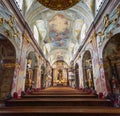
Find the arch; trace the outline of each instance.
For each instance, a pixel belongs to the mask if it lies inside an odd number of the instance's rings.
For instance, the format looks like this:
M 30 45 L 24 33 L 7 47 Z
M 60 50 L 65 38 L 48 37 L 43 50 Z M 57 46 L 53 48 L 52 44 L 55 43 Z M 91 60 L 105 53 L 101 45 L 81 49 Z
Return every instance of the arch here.
M 75 67 L 75 88 L 79 88 L 79 66 L 76 62 Z
M 36 87 L 37 81 L 37 74 L 38 60 L 36 54 L 32 51 L 28 53 L 27 58 L 27 63 L 26 74 L 25 87 L 25 92 L 27 89 L 31 89 Z
M 0 41 L 2 36 L 3 37 L 9 41 L 11 43 L 15 50 L 15 56 L 16 58 L 19 57 L 19 52 L 20 54 L 19 49 L 17 45 L 14 40 L 15 39 L 11 39 L 9 36 L 5 35 L 1 30 L 0 33 Z
M 7 96 L 9 96 L 10 95 L 13 88 L 12 87 L 13 77 L 14 79 L 14 73 L 16 65 L 16 51 L 14 46 L 11 41 L 2 34 L 0 34 L 0 99 L 3 100 L 7 98 Z
M 55 66 L 57 62 L 63 62 L 64 66 L 65 64 L 67 68 L 68 66 L 68 64 L 63 60 L 58 60 L 54 61 L 55 62 L 51 65 L 54 67 L 54 64 Z
M 94 89 L 94 83 L 93 76 L 93 72 L 92 61 L 91 54 L 89 50 L 88 50 L 84 53 L 83 58 L 83 62 L 82 60 L 83 64 L 82 63 L 83 67 L 83 76 L 84 86 L 85 88 Z
M 53 86 L 67 86 L 68 84 L 68 64 L 62 60 L 60 60 L 56 61 L 52 66 L 53 70 Z
M 120 33 L 117 34 L 116 34 L 109 39 L 106 43 L 104 47 L 102 52 L 103 60 L 104 76 L 105 74 L 106 83 L 108 91 L 113 92 L 112 90 L 118 87 L 116 86 L 120 84 L 120 64 L 119 66 L 120 58 L 120 41 L 119 36 L 120 38 Z

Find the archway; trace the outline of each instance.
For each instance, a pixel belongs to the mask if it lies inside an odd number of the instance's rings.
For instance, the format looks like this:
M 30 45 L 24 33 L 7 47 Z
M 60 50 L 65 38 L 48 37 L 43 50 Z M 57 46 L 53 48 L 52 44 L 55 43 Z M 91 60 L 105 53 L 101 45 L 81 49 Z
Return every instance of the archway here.
M 6 97 L 10 95 L 12 87 L 12 82 L 13 80 L 15 67 L 16 65 L 15 66 L 16 60 L 16 52 L 14 46 L 12 44 L 4 35 L 0 34 L 0 100 L 2 100 L 6 98 Z
M 92 62 L 90 51 L 86 51 L 83 57 L 83 74 L 84 86 L 85 88 L 94 89 L 94 84 L 93 75 Z
M 53 86 L 67 86 L 68 84 L 68 67 L 67 63 L 61 60 L 58 61 L 57 61 L 52 65 L 53 71 Z
M 103 51 L 103 63 L 105 75 L 106 81 L 106 83 L 108 91 L 112 91 L 114 88 L 114 90 L 118 88 L 119 88 L 120 84 L 120 33 L 118 34 L 117 34 L 110 39 L 107 43 Z
M 36 55 L 35 56 L 34 52 L 30 52 L 28 55 L 27 60 L 26 76 L 25 87 L 25 92 L 29 87 L 29 89 L 34 88 L 36 88 L 37 80 L 37 73 L 38 63 Z
M 75 69 L 75 88 L 79 88 L 79 66 L 76 62 Z

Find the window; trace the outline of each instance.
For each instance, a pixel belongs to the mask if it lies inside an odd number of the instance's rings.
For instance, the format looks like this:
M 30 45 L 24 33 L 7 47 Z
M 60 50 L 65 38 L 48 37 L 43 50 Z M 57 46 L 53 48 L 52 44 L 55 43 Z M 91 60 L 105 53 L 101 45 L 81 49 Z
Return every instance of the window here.
M 96 14 L 98 12 L 102 5 L 104 1 L 105 0 L 96 0 Z
M 37 28 L 35 24 L 34 26 L 34 30 L 33 28 L 34 36 L 35 38 L 38 43 L 39 43 L 39 33 Z
M 23 0 L 15 0 L 15 2 L 19 9 L 22 10 Z
M 86 24 L 84 23 L 82 27 L 81 34 L 81 42 L 84 40 L 86 32 Z

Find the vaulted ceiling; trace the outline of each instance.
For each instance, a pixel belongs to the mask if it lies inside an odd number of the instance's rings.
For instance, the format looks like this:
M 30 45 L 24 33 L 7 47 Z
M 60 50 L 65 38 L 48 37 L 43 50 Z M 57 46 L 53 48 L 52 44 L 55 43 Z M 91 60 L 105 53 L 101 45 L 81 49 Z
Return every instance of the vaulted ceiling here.
M 22 13 L 30 27 L 33 32 L 36 39 L 41 48 L 42 49 L 45 56 L 51 64 L 51 66 L 55 62 L 59 60 L 62 60 L 69 64 L 71 60 L 80 46 L 84 40 L 84 38 L 88 28 L 89 28 L 94 18 L 95 4 L 95 0 L 80 0 L 77 4 L 70 8 L 65 10 L 52 10 L 46 7 L 41 4 L 36 0 L 16 0 L 22 3 L 21 4 Z

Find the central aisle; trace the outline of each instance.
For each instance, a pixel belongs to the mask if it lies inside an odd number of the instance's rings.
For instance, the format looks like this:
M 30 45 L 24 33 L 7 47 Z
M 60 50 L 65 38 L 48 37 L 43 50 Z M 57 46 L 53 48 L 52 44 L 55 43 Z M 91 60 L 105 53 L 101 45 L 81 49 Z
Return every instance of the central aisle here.
M 46 91 L 50 92 L 48 91 L 52 92 L 50 91 L 61 92 L 79 92 L 79 90 L 69 87 L 51 87 L 44 89 L 41 91 L 45 91 L 48 92 Z

